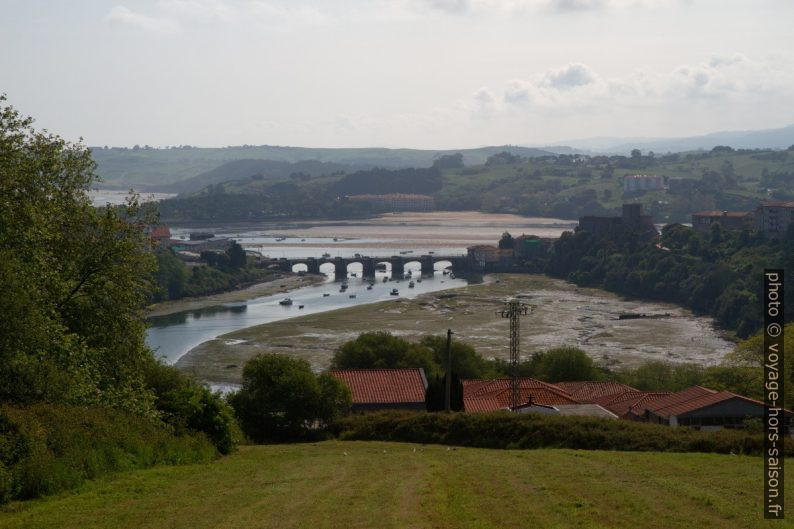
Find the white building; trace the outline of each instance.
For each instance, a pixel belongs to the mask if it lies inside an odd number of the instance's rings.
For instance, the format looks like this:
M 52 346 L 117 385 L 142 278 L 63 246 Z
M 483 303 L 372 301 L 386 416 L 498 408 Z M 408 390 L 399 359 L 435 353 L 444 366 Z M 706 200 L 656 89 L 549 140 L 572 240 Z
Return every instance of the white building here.
M 646 175 L 638 174 L 636 175 L 626 175 L 623 180 L 623 187 L 624 193 L 629 193 L 639 191 L 651 191 L 664 189 L 664 181 L 662 176 L 654 175 Z

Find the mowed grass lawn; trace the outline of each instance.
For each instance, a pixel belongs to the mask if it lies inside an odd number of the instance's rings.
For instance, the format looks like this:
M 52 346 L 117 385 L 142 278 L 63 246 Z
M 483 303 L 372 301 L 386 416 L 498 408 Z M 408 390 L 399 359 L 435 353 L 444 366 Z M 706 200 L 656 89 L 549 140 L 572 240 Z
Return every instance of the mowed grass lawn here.
M 158 468 L 121 474 L 110 479 L 93 482 L 74 492 L 41 500 L 11 503 L 0 509 L 0 527 L 21 529 L 158 528 L 281 528 L 566 528 L 570 527 L 664 529 L 794 527 L 794 520 L 770 523 L 762 521 L 762 459 L 753 457 L 700 454 L 638 453 L 562 450 L 495 450 L 371 442 L 336 442 L 248 447 L 213 464 Z M 789 508 L 794 509 L 794 469 L 790 470 L 786 484 Z

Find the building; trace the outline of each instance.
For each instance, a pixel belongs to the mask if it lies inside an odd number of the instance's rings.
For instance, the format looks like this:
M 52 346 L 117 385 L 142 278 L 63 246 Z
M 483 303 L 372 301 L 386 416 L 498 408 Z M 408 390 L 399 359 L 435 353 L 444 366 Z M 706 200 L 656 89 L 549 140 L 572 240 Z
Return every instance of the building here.
M 779 236 L 785 234 L 788 228 L 794 221 L 794 201 L 784 201 L 776 200 L 761 203 L 754 213 L 755 225 L 756 229 L 763 232 L 768 235 Z
M 371 194 L 354 195 L 346 197 L 348 201 L 356 203 L 364 203 L 378 210 L 391 211 L 431 211 L 435 209 L 434 200 L 433 196 L 419 194 L 415 194 L 393 193 L 395 194 L 381 194 L 383 195 Z
M 618 382 L 612 381 L 567 381 L 555 383 L 555 385 L 569 394 L 579 403 L 600 403 L 599 401 L 606 397 L 613 397 L 624 394 L 628 392 L 638 392 L 639 390 Z
M 646 422 L 675 426 L 686 426 L 701 430 L 715 430 L 724 428 L 739 429 L 747 427 L 747 419 L 764 420 L 766 405 L 762 402 L 727 391 L 717 391 L 699 386 L 695 386 L 676 392 L 643 404 L 641 415 L 636 405 L 632 411 Z M 787 410 L 781 410 L 784 431 L 789 432 L 793 413 Z
M 359 369 L 331 370 L 330 374 L 347 385 L 352 395 L 352 411 L 357 412 L 395 409 L 425 411 L 425 395 L 428 384 L 423 368 L 406 368 L 404 369 Z
M 512 390 L 511 379 L 481 380 L 466 379 L 462 380 L 463 388 L 464 410 L 468 412 L 486 412 L 502 410 L 509 410 L 512 402 Z M 547 406 L 568 405 L 578 404 L 569 394 L 557 386 L 532 378 L 519 378 L 519 401 L 533 405 Z
M 724 230 L 731 230 L 740 231 L 744 229 L 751 229 L 753 226 L 753 214 L 749 212 L 709 210 L 695 213 L 692 216 L 692 225 L 694 230 L 701 234 L 709 234 L 712 224 L 719 224 Z
M 171 239 L 171 232 L 168 226 L 163 224 L 160 224 L 152 226 L 146 226 L 144 230 L 147 235 L 148 235 L 154 246 L 162 248 L 166 248 L 170 247 L 173 241 Z
M 579 224 L 576 231 L 583 230 L 588 232 L 598 237 L 606 237 L 619 231 L 624 230 L 630 230 L 635 231 L 640 234 L 643 238 L 649 240 L 658 235 L 651 216 L 642 214 L 642 204 L 623 204 L 621 217 L 615 217 L 585 216 L 579 219 Z
M 476 245 L 467 248 L 467 262 L 469 269 L 476 270 L 484 270 L 507 269 L 511 268 L 514 263 L 514 249 L 501 249 L 496 246 L 490 245 Z
M 632 193 L 640 191 L 647 191 L 664 190 L 664 180 L 662 176 L 654 175 L 646 175 L 638 174 L 636 175 L 626 175 L 623 179 L 623 187 L 624 193 Z

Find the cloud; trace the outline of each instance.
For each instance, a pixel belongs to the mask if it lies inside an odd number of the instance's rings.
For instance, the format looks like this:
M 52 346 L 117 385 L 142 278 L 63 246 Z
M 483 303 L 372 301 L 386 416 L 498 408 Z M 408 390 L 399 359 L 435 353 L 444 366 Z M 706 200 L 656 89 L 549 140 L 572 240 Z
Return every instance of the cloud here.
M 586 64 L 573 63 L 549 70 L 527 79 L 515 79 L 508 81 L 496 94 L 483 88 L 473 96 L 468 106 L 471 116 L 479 118 L 519 113 L 546 112 L 560 113 L 593 112 L 606 109 L 648 107 L 685 107 L 689 105 L 701 105 L 705 102 L 718 103 L 728 101 L 739 104 L 756 100 L 760 97 L 784 96 L 794 88 L 794 78 L 789 69 L 773 61 L 754 61 L 741 54 L 715 56 L 702 63 L 682 65 L 667 73 L 644 70 L 631 71 L 616 77 L 604 77 Z
M 209 19 L 213 19 L 227 22 L 235 19 L 238 13 L 237 8 L 221 0 L 158 0 L 158 7 L 163 11 L 173 16 L 182 18 Z
M 453 14 L 459 14 L 469 12 L 480 14 L 491 13 L 499 13 L 514 14 L 518 12 L 561 13 L 593 12 L 614 9 L 639 8 L 647 8 L 680 3 L 683 0 L 406 0 L 419 10 L 433 10 Z
M 172 33 L 179 30 L 179 26 L 174 22 L 166 18 L 158 18 L 149 16 L 139 13 L 137 13 L 122 5 L 117 5 L 111 9 L 106 18 L 112 22 L 135 27 L 151 32 L 160 33 Z
M 583 64 L 579 63 L 572 63 L 558 70 L 547 73 L 544 78 L 544 83 L 554 88 L 563 90 L 588 85 L 596 82 L 598 77 L 590 68 Z
M 560 12 L 595 11 L 604 9 L 607 5 L 607 0 L 550 0 L 547 7 L 553 11 Z

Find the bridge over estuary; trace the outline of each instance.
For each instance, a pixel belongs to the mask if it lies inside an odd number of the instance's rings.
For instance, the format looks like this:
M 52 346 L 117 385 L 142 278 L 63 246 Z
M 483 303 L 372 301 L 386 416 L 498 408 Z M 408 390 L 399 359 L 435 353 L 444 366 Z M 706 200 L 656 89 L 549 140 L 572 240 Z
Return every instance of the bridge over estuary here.
M 300 264 L 306 265 L 308 273 L 317 274 L 321 273 L 319 268 L 324 264 L 329 263 L 333 264 L 336 277 L 346 277 L 348 272 L 348 265 L 356 263 L 360 263 L 362 267 L 363 277 L 374 277 L 378 264 L 385 263 L 391 266 L 392 277 L 404 276 L 406 264 L 419 262 L 422 275 L 432 275 L 438 262 L 451 262 L 450 268 L 455 271 L 465 271 L 468 263 L 465 255 L 441 255 L 429 254 L 419 256 L 401 256 L 381 257 L 361 256 L 349 258 L 341 257 L 263 259 L 258 266 L 267 267 L 277 267 L 285 271 L 292 271 L 294 266 Z

